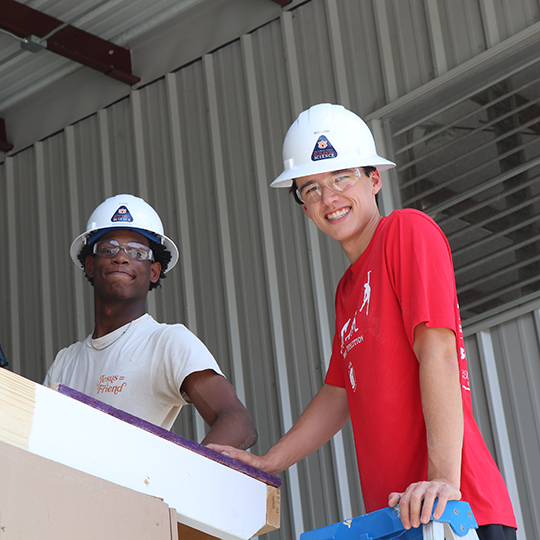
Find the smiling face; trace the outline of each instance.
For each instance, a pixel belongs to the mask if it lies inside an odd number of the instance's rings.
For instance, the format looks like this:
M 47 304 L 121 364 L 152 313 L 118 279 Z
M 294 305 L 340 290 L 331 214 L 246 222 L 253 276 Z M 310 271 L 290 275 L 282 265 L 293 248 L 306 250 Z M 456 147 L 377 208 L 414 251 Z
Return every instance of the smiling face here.
M 314 223 L 323 232 L 340 243 L 351 263 L 356 261 L 368 246 L 371 239 L 381 218 L 379 210 L 376 203 L 375 196 L 381 189 L 381 180 L 379 172 L 376 170 L 369 175 L 364 175 L 353 185 L 341 193 L 335 193 L 326 184 L 322 189 L 322 196 L 320 200 L 303 205 L 304 212 Z M 312 182 L 322 183 L 329 176 L 329 172 L 295 179 L 300 194 L 303 187 Z
M 114 300 L 144 300 L 149 290 L 150 284 L 155 282 L 159 279 L 161 268 L 160 263 L 154 263 L 150 260 L 140 261 L 132 260 L 122 248 L 111 258 L 97 255 L 86 257 L 86 271 L 89 277 L 93 278 L 95 292 L 100 298 Z M 99 240 L 115 240 L 122 245 L 130 242 L 136 242 L 149 247 L 149 242 L 146 237 L 136 232 L 126 229 L 117 229 L 106 234 Z

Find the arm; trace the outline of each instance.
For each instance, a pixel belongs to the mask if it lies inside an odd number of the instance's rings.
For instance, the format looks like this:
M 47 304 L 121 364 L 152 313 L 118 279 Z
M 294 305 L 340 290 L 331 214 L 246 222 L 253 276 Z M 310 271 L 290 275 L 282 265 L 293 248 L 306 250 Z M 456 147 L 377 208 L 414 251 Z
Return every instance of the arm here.
M 202 417 L 211 428 L 201 444 L 216 443 L 226 444 L 236 447 L 246 449 L 252 446 L 257 441 L 257 433 L 252 418 L 238 398 L 234 389 L 227 379 L 211 370 L 206 370 L 192 373 L 185 378 L 181 390 L 185 392 Z
M 264 456 L 257 456 L 247 452 L 242 452 L 232 448 L 214 445 L 209 445 L 212 448 L 272 474 L 277 474 L 309 455 L 324 444 L 344 426 L 349 419 L 349 411 L 346 390 L 332 385 L 324 384 L 294 425 Z
M 464 426 L 459 371 L 454 331 L 444 328 L 429 328 L 423 323 L 415 328 L 413 349 L 419 362 L 420 384 L 424 417 L 426 425 L 428 453 L 428 481 L 411 484 L 404 493 L 391 493 L 389 497 L 389 505 L 394 506 L 399 502 L 402 521 L 406 528 L 417 527 L 422 523 L 427 523 L 431 516 L 434 499 L 438 496 L 438 502 L 434 514 L 435 519 L 441 516 L 448 500 L 457 500 L 461 499 L 460 486 L 462 449 Z

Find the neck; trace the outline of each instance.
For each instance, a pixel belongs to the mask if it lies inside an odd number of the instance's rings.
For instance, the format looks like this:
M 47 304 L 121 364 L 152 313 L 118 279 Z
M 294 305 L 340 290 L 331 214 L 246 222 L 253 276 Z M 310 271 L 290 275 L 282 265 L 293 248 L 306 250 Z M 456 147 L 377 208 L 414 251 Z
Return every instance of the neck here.
M 95 327 L 92 336 L 94 340 L 104 336 L 140 317 L 146 313 L 146 301 L 138 301 L 133 303 L 119 302 L 108 302 L 105 306 L 100 300 L 95 300 L 95 310 L 94 317 Z
M 381 221 L 382 217 L 378 211 L 366 225 L 360 235 L 350 241 L 344 241 L 340 242 L 342 248 L 351 264 L 355 263 L 367 249 L 375 233 L 379 223 Z

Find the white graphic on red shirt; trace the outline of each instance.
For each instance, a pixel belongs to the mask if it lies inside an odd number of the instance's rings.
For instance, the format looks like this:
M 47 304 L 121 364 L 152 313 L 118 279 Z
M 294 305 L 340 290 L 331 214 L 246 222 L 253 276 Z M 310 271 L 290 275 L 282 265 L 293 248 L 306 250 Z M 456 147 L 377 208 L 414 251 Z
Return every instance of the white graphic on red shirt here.
M 466 369 L 461 369 L 462 388 L 465 390 L 471 392 L 468 370 Z M 463 331 L 461 319 L 458 315 L 458 343 L 463 341 Z M 460 362 L 466 362 L 466 351 L 463 345 L 459 345 L 459 350 Z M 459 303 L 455 304 L 459 315 Z
M 471 391 L 470 386 L 469 375 L 468 370 L 463 369 L 461 370 L 462 388 L 465 390 L 470 392 Z
M 342 328 L 341 333 L 341 353 L 345 359 L 352 348 L 363 341 L 363 335 L 360 336 L 353 339 L 353 337 L 358 331 L 356 324 L 356 313 L 354 319 L 349 319 Z
M 355 391 L 356 389 L 356 379 L 354 369 L 352 362 L 349 362 L 349 377 L 351 385 L 352 390 Z
M 367 280 L 364 286 L 364 293 L 363 302 L 360 308 L 355 312 L 354 316 L 343 325 L 340 333 L 341 341 L 341 353 L 344 359 L 348 356 L 349 351 L 364 340 L 364 335 L 356 336 L 359 331 L 357 324 L 357 317 L 365 308 L 365 316 L 368 316 L 369 312 L 369 307 L 371 295 L 370 277 L 371 271 L 367 272 Z
M 117 394 L 121 392 L 127 386 L 127 382 L 124 381 L 124 376 L 116 376 L 118 375 L 109 376 L 101 375 L 96 386 L 97 386 L 97 394 L 108 393 L 112 393 Z
M 366 317 L 369 313 L 369 306 L 371 294 L 370 277 L 371 271 L 369 271 L 367 275 L 367 280 L 365 284 L 364 285 L 364 296 L 363 303 L 359 310 L 361 313 L 363 310 L 365 306 L 366 308 Z

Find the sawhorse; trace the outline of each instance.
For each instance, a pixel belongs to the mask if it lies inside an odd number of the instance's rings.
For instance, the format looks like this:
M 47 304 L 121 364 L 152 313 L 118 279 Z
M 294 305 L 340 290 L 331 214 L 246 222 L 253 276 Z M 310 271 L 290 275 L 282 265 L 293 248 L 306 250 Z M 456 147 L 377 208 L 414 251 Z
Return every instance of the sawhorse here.
M 455 540 L 479 540 L 476 532 L 477 524 L 469 504 L 463 501 L 449 501 L 442 516 L 437 520 L 432 520 L 427 524 L 415 529 L 404 530 L 399 514 L 399 507 L 393 508 L 387 508 L 308 532 L 302 534 L 299 540 Z

